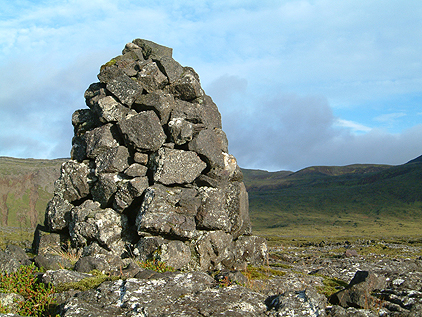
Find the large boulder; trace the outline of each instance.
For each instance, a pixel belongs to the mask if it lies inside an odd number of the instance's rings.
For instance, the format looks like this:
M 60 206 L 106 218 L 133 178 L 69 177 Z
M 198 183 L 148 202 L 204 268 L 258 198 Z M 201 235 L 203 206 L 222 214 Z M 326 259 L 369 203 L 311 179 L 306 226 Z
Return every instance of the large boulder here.
M 71 160 L 63 164 L 60 177 L 56 182 L 54 197 L 47 206 L 44 229 L 38 231 L 33 247 L 40 253 L 39 263 L 47 257 L 53 259 L 65 244 L 72 243 L 67 248 L 82 256 L 77 268 L 82 271 L 94 268 L 105 270 L 99 263 L 127 257 L 141 261 L 157 259 L 177 269 L 196 270 L 235 269 L 250 264 L 260 265 L 268 258 L 265 240 L 252 236 L 248 207 L 248 197 L 236 159 L 229 154 L 227 137 L 222 129 L 221 116 L 216 105 L 202 88 L 198 74 L 191 67 L 184 67 L 172 58 L 172 49 L 146 40 L 138 39 L 126 45 L 121 54 L 100 67 L 99 82 L 91 84 L 84 94 L 87 109 L 76 110 L 73 115 L 74 137 L 72 141 Z

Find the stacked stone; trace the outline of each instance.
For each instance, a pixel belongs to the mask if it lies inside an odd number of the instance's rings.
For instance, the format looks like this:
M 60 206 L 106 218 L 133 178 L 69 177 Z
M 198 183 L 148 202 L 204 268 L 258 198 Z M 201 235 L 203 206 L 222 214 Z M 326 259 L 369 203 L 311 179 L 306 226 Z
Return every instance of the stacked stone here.
M 172 49 L 146 40 L 137 39 L 126 45 L 122 53 L 101 67 L 98 77 L 100 82 L 92 84 L 85 93 L 87 109 L 77 110 L 72 117 L 74 136 L 72 143 L 71 159 L 62 165 L 60 178 L 56 181 L 54 196 L 47 206 L 45 224 L 48 232 L 60 234 L 62 240 L 69 238 L 73 246 L 82 250 L 85 256 L 108 253 L 122 257 L 135 257 L 141 260 L 156 258 L 178 269 L 195 269 L 204 270 L 241 267 L 247 263 L 262 264 L 267 254 L 265 239 L 252 236 L 248 210 L 248 196 L 242 180 L 243 176 L 233 156 L 228 153 L 228 141 L 222 129 L 220 112 L 211 98 L 204 93 L 197 74 L 192 68 L 182 66 L 172 58 Z

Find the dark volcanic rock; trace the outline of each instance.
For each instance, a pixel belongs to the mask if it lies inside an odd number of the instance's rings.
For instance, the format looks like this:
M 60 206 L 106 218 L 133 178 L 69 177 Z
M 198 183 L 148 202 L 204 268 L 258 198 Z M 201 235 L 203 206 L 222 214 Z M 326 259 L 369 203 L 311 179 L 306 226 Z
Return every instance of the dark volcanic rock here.
M 141 113 L 133 114 L 131 113 L 119 122 L 120 129 L 125 139 L 126 144 L 138 150 L 153 151 L 157 151 L 162 146 L 166 139 L 166 136 L 158 118 L 154 111 L 146 111 Z
M 343 307 L 368 308 L 376 305 L 373 304 L 378 300 L 370 294 L 375 290 L 379 290 L 385 287 L 386 284 L 384 280 L 375 274 L 367 271 L 358 271 L 350 282 L 347 288 L 334 294 L 330 298 L 330 302 L 335 305 L 339 305 Z

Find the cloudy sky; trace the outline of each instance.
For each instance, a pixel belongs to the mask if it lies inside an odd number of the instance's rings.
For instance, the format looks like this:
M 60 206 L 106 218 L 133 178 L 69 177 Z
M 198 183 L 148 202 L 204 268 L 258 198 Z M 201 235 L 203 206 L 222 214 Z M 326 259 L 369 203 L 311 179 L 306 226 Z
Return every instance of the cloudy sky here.
M 218 105 L 223 118 L 223 128 L 228 136 L 230 152 L 235 155 L 241 167 L 271 170 L 296 170 L 313 165 L 342 165 L 361 163 L 401 164 L 422 154 L 422 2 L 418 0 L 297 0 L 213 0 L 144 1 L 96 0 L 0 0 L 0 156 L 44 158 L 69 157 L 73 132 L 71 116 L 74 111 L 85 107 L 83 93 L 90 83 L 96 82 L 100 66 L 121 52 L 125 44 L 136 38 L 148 39 L 173 48 L 173 57 L 183 65 L 193 67 L 200 75 L 202 86 Z

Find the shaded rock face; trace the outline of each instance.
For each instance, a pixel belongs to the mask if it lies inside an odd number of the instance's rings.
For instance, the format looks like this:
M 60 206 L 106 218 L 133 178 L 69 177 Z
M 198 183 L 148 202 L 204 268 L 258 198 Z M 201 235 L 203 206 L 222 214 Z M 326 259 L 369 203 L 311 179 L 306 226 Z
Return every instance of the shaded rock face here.
M 247 264 L 260 265 L 267 259 L 267 249 L 265 240 L 251 235 L 247 192 L 242 181 L 243 177 L 234 157 L 228 153 L 228 141 L 221 124 L 221 116 L 216 105 L 201 87 L 199 77 L 192 68 L 182 66 L 172 58 L 172 49 L 145 40 L 137 39 L 126 45 L 122 53 L 101 67 L 97 83 L 91 84 L 85 93 L 87 109 L 77 110 L 73 115 L 74 137 L 72 143 L 71 160 L 63 164 L 60 178 L 56 181 L 54 196 L 47 207 L 44 231 L 58 234 L 61 242 L 70 240 L 73 247 L 86 256 L 93 256 L 96 252 L 124 258 L 133 257 L 143 260 L 157 258 L 178 269 L 203 270 L 243 268 Z

